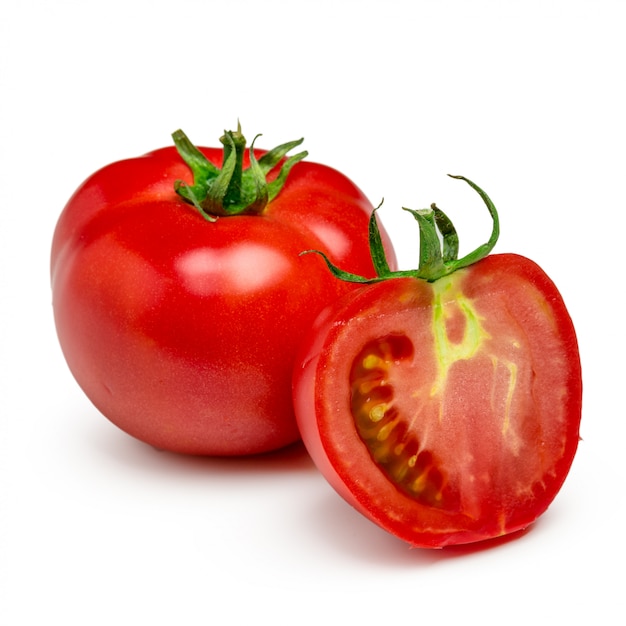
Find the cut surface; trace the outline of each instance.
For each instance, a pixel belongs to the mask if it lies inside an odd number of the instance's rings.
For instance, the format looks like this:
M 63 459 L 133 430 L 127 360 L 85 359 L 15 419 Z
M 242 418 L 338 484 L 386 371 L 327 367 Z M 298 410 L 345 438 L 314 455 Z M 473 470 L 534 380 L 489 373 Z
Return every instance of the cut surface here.
M 493 537 L 524 528 L 544 512 L 562 485 L 577 447 L 581 402 L 581 374 L 575 334 L 568 314 L 553 284 L 534 263 L 514 255 L 495 255 L 432 284 L 413 279 L 394 279 L 366 287 L 328 326 L 326 340 L 316 356 L 316 430 L 304 438 L 314 458 L 322 456 L 331 483 L 350 502 L 381 525 L 416 545 L 444 545 Z

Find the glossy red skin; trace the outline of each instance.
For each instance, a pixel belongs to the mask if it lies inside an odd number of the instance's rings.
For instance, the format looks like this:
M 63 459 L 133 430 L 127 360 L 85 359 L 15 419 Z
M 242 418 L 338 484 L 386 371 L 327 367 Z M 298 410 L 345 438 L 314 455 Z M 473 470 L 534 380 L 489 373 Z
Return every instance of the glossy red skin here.
M 260 216 L 223 217 L 211 224 L 174 193 L 174 180 L 193 181 L 189 170 L 173 147 L 161 149 L 139 158 L 113 163 L 94 174 L 73 195 L 59 219 L 52 244 L 51 267 L 54 315 L 60 343 L 73 376 L 97 408 L 117 426 L 139 439 L 161 449 L 197 455 L 246 455 L 274 450 L 300 439 L 291 404 L 291 374 L 296 347 L 318 311 L 351 288 L 332 278 L 319 255 L 299 255 L 306 249 L 323 249 L 335 262 L 367 275 L 374 274 L 365 233 L 372 206 L 359 189 L 341 173 L 318 163 L 300 162 L 294 166 L 281 193 Z M 213 164 L 222 165 L 222 149 L 200 148 Z
M 478 314 L 479 327 L 486 331 L 476 350 L 452 362 L 448 370 L 439 370 L 433 322 L 434 287 L 424 281 L 402 277 L 370 285 L 348 295 L 320 315 L 302 346 L 294 377 L 294 403 L 303 441 L 319 469 L 342 497 L 370 520 L 413 546 L 435 548 L 490 539 L 526 528 L 548 508 L 565 480 L 577 449 L 581 413 L 582 385 L 580 361 L 574 327 L 562 299 L 554 284 L 534 262 L 513 254 L 492 255 L 449 277 L 450 293 L 446 302 L 445 337 L 451 347 L 464 345 L 468 323 L 461 313 L 455 294 L 463 293 Z M 358 432 L 351 402 L 355 388 L 350 383 L 352 367 L 364 346 L 371 340 L 388 335 L 410 339 L 415 353 L 390 359 L 385 390 L 393 389 L 394 404 L 400 415 L 415 417 L 408 434 L 433 456 L 435 469 L 443 477 L 448 495 L 440 507 L 406 493 L 378 466 Z

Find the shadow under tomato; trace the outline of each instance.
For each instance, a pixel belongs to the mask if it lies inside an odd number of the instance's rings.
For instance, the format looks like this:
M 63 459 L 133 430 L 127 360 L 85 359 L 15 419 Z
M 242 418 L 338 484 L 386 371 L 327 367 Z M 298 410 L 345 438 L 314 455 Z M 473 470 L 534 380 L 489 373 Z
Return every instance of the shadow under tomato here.
M 279 450 L 262 454 L 246 456 L 220 457 L 185 455 L 157 449 L 132 437 L 113 426 L 105 422 L 99 425 L 90 438 L 93 448 L 111 461 L 142 471 L 195 474 L 213 473 L 217 472 L 232 475 L 249 473 L 255 475 L 273 473 L 317 472 L 302 442 L 297 442 Z
M 279 450 L 256 455 L 225 457 L 193 456 L 184 455 L 152 449 L 159 460 L 181 468 L 216 470 L 237 474 L 251 472 L 255 474 L 304 471 L 317 471 L 302 442 L 297 442 Z
M 417 566 L 431 566 L 462 557 L 469 558 L 486 553 L 516 541 L 523 537 L 534 527 L 536 523 L 525 529 L 508 535 L 475 543 L 450 546 L 438 549 L 413 547 L 382 529 L 355 510 L 330 489 L 323 499 L 317 501 L 313 511 L 309 510 L 309 524 L 315 524 L 315 530 L 324 534 L 325 538 L 338 550 L 365 561 L 388 566 L 413 568 Z
M 513 542 L 527 534 L 529 529 L 494 539 L 476 543 L 445 547 L 441 549 L 415 548 L 380 528 L 351 507 L 325 482 L 301 442 L 297 442 L 278 451 L 245 457 L 213 457 L 191 456 L 158 450 L 129 436 L 108 424 L 101 424 L 91 438 L 92 449 L 105 457 L 107 463 L 115 463 L 121 472 L 129 471 L 151 475 L 157 481 L 165 477 L 169 480 L 204 480 L 205 476 L 220 476 L 220 486 L 249 485 L 252 480 L 258 484 L 277 478 L 297 481 L 305 475 L 308 482 L 302 488 L 312 489 L 310 497 L 304 495 L 298 486 L 298 508 L 294 516 L 294 523 L 305 524 L 311 533 L 334 549 L 356 559 L 396 568 L 401 567 L 431 566 L 456 558 L 476 556 Z

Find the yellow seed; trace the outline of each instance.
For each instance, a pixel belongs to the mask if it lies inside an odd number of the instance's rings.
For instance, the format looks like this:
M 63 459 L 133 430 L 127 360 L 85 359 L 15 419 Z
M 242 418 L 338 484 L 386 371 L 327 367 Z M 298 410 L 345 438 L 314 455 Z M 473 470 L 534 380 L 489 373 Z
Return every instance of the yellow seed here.
M 394 420 L 381 427 L 378 433 L 377 437 L 378 441 L 385 441 L 388 437 L 397 424 L 399 420 Z
M 387 404 L 377 404 L 370 410 L 369 415 L 371 421 L 376 423 L 383 419 L 385 415 L 387 408 Z
M 370 354 L 363 359 L 362 364 L 365 369 L 372 369 L 376 368 L 379 364 L 381 360 L 376 355 Z
M 426 476 L 423 472 L 410 486 L 411 490 L 415 492 L 415 493 L 419 493 L 423 491 L 425 487 L 426 483 Z
M 392 468 L 391 472 L 394 480 L 397 483 L 401 483 L 405 478 L 408 471 L 407 467 L 403 465 L 399 465 Z

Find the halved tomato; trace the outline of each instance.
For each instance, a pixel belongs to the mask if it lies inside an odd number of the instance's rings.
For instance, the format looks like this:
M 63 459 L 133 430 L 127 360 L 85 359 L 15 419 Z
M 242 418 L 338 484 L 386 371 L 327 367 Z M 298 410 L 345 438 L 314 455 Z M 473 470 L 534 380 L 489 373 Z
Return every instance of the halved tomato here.
M 332 486 L 355 508 L 383 528 L 415 546 L 438 547 L 498 537 L 527 527 L 547 509 L 565 480 L 577 449 L 581 413 L 582 385 L 580 360 L 574 326 L 556 286 L 539 266 L 527 258 L 512 254 L 488 255 L 498 236 L 496 209 L 484 192 L 468 182 L 482 194 L 494 217 L 494 235 L 475 257 L 456 260 L 456 250 L 445 249 L 454 227 L 435 206 L 417 218 L 423 231 L 438 223 L 444 236 L 443 252 L 438 254 L 434 238 L 423 232 L 420 270 L 409 272 L 382 271 L 379 279 L 358 281 L 366 284 L 321 314 L 304 344 L 294 376 L 294 403 L 300 431 L 311 456 Z

